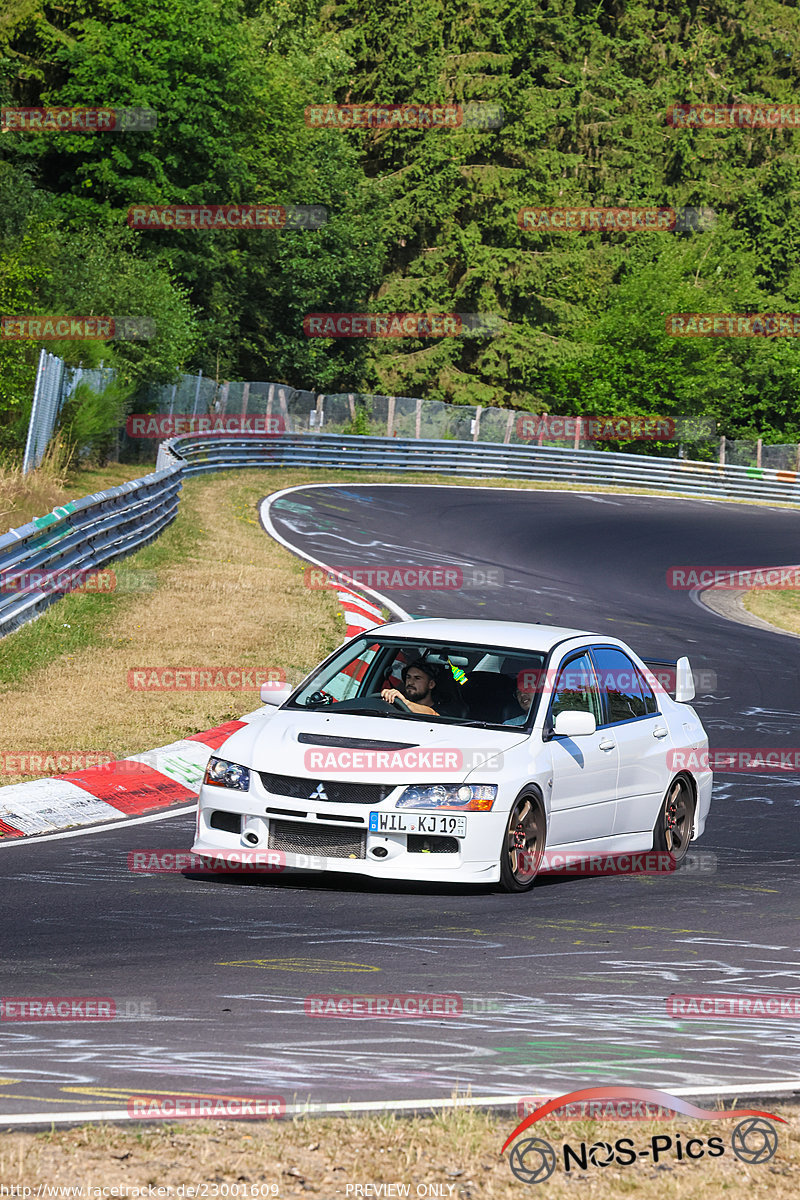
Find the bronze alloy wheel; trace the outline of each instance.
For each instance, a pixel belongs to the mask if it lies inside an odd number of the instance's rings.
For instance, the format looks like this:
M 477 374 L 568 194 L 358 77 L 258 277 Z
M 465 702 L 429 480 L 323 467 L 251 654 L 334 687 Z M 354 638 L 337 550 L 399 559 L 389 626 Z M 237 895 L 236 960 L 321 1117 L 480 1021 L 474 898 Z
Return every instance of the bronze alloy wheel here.
M 536 795 L 524 794 L 517 799 L 511 812 L 504 837 L 501 858 L 500 884 L 504 891 L 519 892 L 528 890 L 533 886 L 544 851 L 545 837 L 544 815 Z
M 690 844 L 694 823 L 695 801 L 691 785 L 684 777 L 679 776 L 671 782 L 661 809 L 654 832 L 653 849 L 657 851 L 667 851 L 672 854 L 678 864 L 685 858 Z

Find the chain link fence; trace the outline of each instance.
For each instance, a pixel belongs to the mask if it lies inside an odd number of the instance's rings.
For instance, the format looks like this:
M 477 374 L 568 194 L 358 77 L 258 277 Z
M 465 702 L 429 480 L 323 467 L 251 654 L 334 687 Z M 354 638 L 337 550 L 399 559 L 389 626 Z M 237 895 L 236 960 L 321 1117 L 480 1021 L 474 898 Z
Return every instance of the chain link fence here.
M 321 394 L 270 381 L 218 382 L 201 374 L 183 375 L 172 385 L 150 385 L 141 392 L 135 405 L 139 412 L 179 417 L 275 417 L 285 434 L 337 434 L 424 440 L 429 439 L 591 450 L 607 441 L 627 442 L 625 437 L 586 437 L 586 423 L 592 418 L 546 417 L 526 411 L 480 406 L 458 405 L 412 397 L 351 393 Z M 661 458 L 693 458 L 747 468 L 800 472 L 800 447 L 797 443 L 766 445 L 762 439 L 736 440 L 717 435 L 713 420 L 681 418 L 675 420 L 676 432 L 669 441 L 657 439 Z M 94 390 L 102 390 L 114 373 L 107 369 L 85 371 L 66 368 L 60 359 L 42 350 L 25 456 L 25 472 L 40 463 L 64 402 L 82 380 L 88 382 Z M 118 437 L 118 457 L 125 461 L 154 461 L 158 444 L 151 438 L 135 437 L 125 428 Z
M 62 359 L 42 349 L 39 360 L 23 461 L 23 475 L 40 465 L 55 430 L 59 416 L 67 400 L 81 383 L 87 383 L 95 392 L 102 392 L 115 377 L 115 372 L 110 368 L 83 369 L 67 367 Z

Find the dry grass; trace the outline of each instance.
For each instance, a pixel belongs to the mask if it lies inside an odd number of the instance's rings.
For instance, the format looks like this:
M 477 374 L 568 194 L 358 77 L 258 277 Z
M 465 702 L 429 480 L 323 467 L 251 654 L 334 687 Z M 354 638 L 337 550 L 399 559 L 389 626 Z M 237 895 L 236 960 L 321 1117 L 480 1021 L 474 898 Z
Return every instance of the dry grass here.
M 120 484 L 149 473 L 154 469 L 152 465 L 110 464 L 106 467 L 67 471 L 60 466 L 60 455 L 57 449 L 46 456 L 40 467 L 23 477 L 21 468 L 0 467 L 0 534 L 28 523 L 36 517 L 44 516 L 67 501 L 81 498 L 89 494 Z
M 777 627 L 800 634 L 800 591 L 794 590 L 777 591 L 762 589 L 753 589 L 741 599 L 747 611 Z
M 526 1186 L 514 1177 L 500 1149 L 518 1120 L 469 1110 L 428 1118 L 322 1118 L 273 1123 L 191 1123 L 141 1127 L 102 1125 L 42 1134 L 14 1133 L 0 1136 L 0 1182 L 8 1185 L 65 1187 L 83 1185 L 83 1200 L 91 1200 L 86 1186 L 111 1188 L 162 1187 L 174 1191 L 181 1185 L 210 1184 L 206 1196 L 223 1195 L 224 1184 L 261 1197 L 356 1197 L 355 1185 L 407 1184 L 409 1195 L 474 1200 L 519 1200 Z M 555 1173 L 542 1186 L 542 1194 L 556 1200 L 574 1196 L 639 1197 L 643 1200 L 689 1200 L 701 1193 L 710 1200 L 768 1194 L 776 1200 L 794 1200 L 800 1190 L 800 1125 L 796 1109 L 765 1106 L 790 1120 L 788 1125 L 778 1125 L 778 1150 L 771 1162 L 750 1166 L 736 1159 L 730 1148 L 731 1119 L 716 1121 L 541 1122 L 529 1133 L 549 1140 L 559 1158 Z M 630 1166 L 609 1165 L 564 1173 L 561 1143 L 573 1146 L 630 1137 L 638 1150 L 649 1145 L 651 1136 L 680 1133 L 684 1146 L 690 1137 L 722 1136 L 727 1152 L 716 1159 L 678 1160 L 673 1146 L 657 1163 L 644 1159 Z M 360 1196 L 375 1196 L 375 1191 L 362 1190 Z

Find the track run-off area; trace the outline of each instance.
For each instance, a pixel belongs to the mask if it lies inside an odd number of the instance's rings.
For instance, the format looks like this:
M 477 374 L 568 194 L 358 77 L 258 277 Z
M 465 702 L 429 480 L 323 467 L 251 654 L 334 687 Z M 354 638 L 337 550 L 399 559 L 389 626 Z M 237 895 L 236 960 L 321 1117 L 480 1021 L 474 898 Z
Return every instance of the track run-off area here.
M 558 1094 L 598 1084 L 633 1084 L 691 1096 L 791 1096 L 800 1090 L 798 1019 L 674 1018 L 666 1011 L 669 994 L 789 993 L 798 989 L 800 779 L 794 774 L 717 774 L 708 826 L 685 868 L 669 876 L 541 877 L 531 893 L 509 896 L 488 888 L 393 885 L 332 874 L 230 875 L 132 874 L 126 865 L 130 850 L 191 846 L 195 817 L 187 812 L 1 846 L 4 996 L 113 996 L 120 1014 L 115 1021 L 3 1023 L 0 1063 L 0 1119 L 31 1115 L 42 1121 L 124 1116 L 130 1096 L 180 1093 L 279 1096 L 292 1105 L 387 1106 L 448 1100 L 455 1093 L 494 1098 Z M 800 511 L 717 502 L 628 495 L 452 486 L 348 484 L 302 486 L 266 499 L 260 510 L 265 529 L 307 560 L 340 568 L 475 567 L 475 587 L 387 593 L 387 601 L 414 616 L 479 617 L 561 625 L 620 637 L 645 658 L 689 657 L 696 672 L 714 672 L 717 685 L 694 702 L 714 747 L 795 747 L 800 739 L 800 672 L 795 638 L 732 622 L 706 608 L 691 592 L 670 590 L 666 572 L 675 566 L 776 567 L 796 561 Z M 320 995 L 419 993 L 458 994 L 464 1011 L 448 1017 L 325 1019 L 306 1014 L 305 998 Z M 269 644 L 269 613 L 258 612 L 265 643 Z

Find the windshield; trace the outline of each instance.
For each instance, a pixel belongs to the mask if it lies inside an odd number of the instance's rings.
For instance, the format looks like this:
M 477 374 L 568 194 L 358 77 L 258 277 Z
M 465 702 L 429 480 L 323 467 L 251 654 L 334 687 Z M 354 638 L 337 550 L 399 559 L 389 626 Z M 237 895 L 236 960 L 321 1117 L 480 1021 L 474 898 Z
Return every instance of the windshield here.
M 427 719 L 457 724 L 521 727 L 530 723 L 546 654 L 491 646 L 462 645 L 457 643 L 421 643 L 366 634 L 344 648 L 312 674 L 289 703 L 289 708 L 320 709 L 332 706 L 336 711 L 373 716 L 380 715 L 411 720 Z

